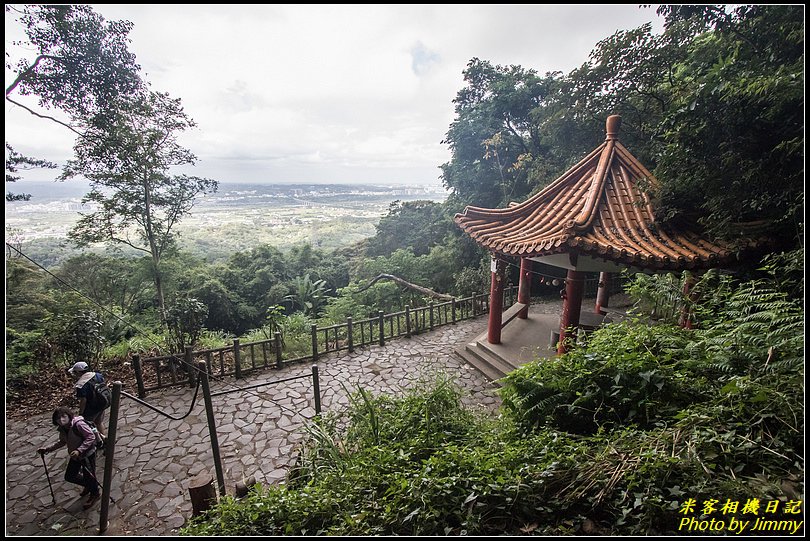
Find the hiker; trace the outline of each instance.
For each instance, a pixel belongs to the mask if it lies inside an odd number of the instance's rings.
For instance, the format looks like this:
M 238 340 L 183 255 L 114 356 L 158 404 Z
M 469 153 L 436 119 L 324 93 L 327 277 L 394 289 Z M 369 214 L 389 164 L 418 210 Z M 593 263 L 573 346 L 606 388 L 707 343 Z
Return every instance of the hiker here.
M 84 419 L 94 422 L 100 434 L 105 438 L 105 432 L 103 427 L 104 415 L 104 411 L 108 405 L 99 400 L 96 393 L 96 384 L 105 382 L 102 373 L 90 371 L 87 362 L 77 362 L 67 371 L 72 375 L 78 378 L 74 386 L 76 395 L 79 400 L 79 413 Z
M 57 450 L 66 445 L 70 457 L 65 474 L 65 481 L 81 485 L 85 487 L 79 496 L 91 495 L 84 505 L 84 509 L 89 509 L 94 503 L 100 499 L 100 486 L 95 474 L 96 470 L 96 437 L 91 428 L 81 416 L 75 416 L 69 408 L 59 407 L 53 412 L 52 421 L 59 433 L 59 441 L 52 445 L 39 448 L 37 452 L 43 455 Z

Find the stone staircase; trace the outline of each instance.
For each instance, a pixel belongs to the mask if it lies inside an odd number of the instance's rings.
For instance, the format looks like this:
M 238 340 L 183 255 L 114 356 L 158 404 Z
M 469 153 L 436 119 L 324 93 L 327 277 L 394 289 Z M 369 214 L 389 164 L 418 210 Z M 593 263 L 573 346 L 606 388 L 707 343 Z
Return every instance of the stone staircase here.
M 534 314 L 530 311 L 528 319 L 516 319 L 517 314 L 524 305 L 516 304 L 503 314 L 504 325 L 501 336 L 501 344 L 490 344 L 487 340 L 487 332 L 483 333 L 470 342 L 456 349 L 456 354 L 492 381 L 496 381 L 520 366 L 535 359 L 552 357 L 556 352 L 551 348 L 552 334 L 559 331 L 559 316 L 555 314 Z

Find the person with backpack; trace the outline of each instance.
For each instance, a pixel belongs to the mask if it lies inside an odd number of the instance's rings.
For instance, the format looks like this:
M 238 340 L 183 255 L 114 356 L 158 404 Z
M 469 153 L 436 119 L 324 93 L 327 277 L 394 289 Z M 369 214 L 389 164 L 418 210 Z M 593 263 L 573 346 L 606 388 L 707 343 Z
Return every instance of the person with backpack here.
M 59 435 L 59 441 L 52 445 L 39 448 L 37 452 L 44 455 L 66 446 L 70 457 L 65 474 L 65 481 L 84 486 L 81 496 L 91 495 L 84 504 L 84 508 L 88 509 L 100 499 L 100 485 L 96 477 L 96 456 L 97 438 L 91 426 L 80 416 L 75 416 L 69 408 L 59 407 L 53 412 L 52 421 L 57 428 Z
M 94 423 L 104 438 L 103 422 L 105 409 L 110 406 L 110 392 L 101 373 L 90 371 L 87 362 L 77 362 L 67 371 L 78 378 L 74 386 L 76 396 L 79 400 L 79 414 L 85 419 Z

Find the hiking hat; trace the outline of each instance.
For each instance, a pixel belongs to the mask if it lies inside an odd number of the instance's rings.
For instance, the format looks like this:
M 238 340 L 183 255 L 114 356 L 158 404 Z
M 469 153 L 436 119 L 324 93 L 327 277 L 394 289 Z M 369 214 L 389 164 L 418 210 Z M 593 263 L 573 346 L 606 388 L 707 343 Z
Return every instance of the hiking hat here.
M 85 362 L 76 362 L 68 371 L 70 374 L 75 375 L 78 373 L 83 373 L 89 370 L 88 364 Z

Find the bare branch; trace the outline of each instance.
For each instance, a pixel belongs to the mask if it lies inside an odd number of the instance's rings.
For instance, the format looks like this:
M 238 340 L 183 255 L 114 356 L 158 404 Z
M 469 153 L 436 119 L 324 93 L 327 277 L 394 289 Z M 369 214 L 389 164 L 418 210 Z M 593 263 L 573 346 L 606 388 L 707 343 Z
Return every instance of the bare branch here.
M 439 293 L 431 289 L 414 284 L 396 276 L 388 274 L 381 274 L 376 277 L 367 285 L 357 290 L 357 292 L 361 292 L 371 287 L 375 283 L 380 280 L 390 280 L 402 286 L 428 296 L 442 300 L 451 300 L 454 298 L 450 295 Z
M 69 129 L 81 137 L 85 137 L 85 135 L 77 130 L 73 127 L 68 124 L 57 119 L 56 118 L 41 114 L 20 103 L 13 100 L 7 96 L 6 100 L 26 110 L 33 115 L 41 118 L 51 120 Z
M 18 76 L 15 80 L 6 90 L 6 98 L 12 92 L 16 89 L 16 88 L 23 80 L 27 78 L 29 74 L 33 72 L 38 65 L 41 60 L 45 59 L 49 59 L 59 61 L 58 57 L 54 57 L 49 55 L 39 55 L 35 60 L 33 64 Z

